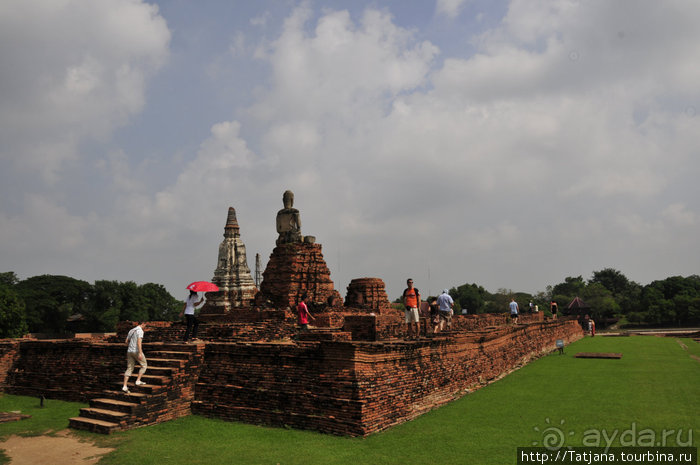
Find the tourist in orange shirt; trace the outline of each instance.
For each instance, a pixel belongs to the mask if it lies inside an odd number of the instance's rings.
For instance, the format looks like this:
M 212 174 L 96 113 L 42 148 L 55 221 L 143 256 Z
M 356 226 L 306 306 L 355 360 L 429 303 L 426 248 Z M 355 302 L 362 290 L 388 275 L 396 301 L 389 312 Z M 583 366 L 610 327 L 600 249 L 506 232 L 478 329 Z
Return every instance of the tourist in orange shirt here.
M 419 310 L 421 300 L 419 290 L 413 286 L 413 280 L 409 278 L 407 282 L 408 287 L 403 291 L 403 299 L 405 307 L 405 322 L 407 326 L 407 336 L 409 339 L 413 337 L 418 340 L 419 334 Z

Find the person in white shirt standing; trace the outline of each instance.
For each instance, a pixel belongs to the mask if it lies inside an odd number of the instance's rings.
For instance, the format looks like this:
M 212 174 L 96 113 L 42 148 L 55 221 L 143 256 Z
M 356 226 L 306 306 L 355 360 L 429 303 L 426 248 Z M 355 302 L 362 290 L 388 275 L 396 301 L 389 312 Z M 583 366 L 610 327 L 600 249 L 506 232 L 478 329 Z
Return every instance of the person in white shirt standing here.
M 147 371 L 147 361 L 143 352 L 142 343 L 144 332 L 139 321 L 136 326 L 129 331 L 125 341 L 127 345 L 127 369 L 124 375 L 124 381 L 122 391 L 129 393 L 128 385 L 127 387 L 128 380 L 134 369 L 136 361 L 141 366 L 135 383 L 138 387 L 147 383 L 141 381 L 141 377 Z
M 197 338 L 197 334 L 199 322 L 195 315 L 195 307 L 197 307 L 204 301 L 204 297 L 200 298 L 197 292 L 190 290 L 190 294 L 187 298 L 179 317 L 185 315 L 187 327 L 182 341 L 187 342 L 191 334 L 193 340 Z

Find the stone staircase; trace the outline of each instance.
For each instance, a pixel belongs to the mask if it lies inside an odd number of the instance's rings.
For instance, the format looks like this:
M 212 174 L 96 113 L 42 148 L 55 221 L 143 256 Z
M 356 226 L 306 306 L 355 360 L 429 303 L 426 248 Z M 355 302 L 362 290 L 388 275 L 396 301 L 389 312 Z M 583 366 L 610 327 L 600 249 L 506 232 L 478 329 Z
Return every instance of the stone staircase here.
M 138 370 L 138 365 L 129 380 L 128 385 L 130 392 L 126 393 L 121 390 L 123 383 L 123 373 L 110 389 L 103 391 L 100 397 L 91 399 L 88 407 L 80 409 L 80 416 L 69 419 L 69 427 L 104 434 L 158 423 L 190 414 L 190 406 L 194 396 L 194 386 L 198 375 L 201 358 L 205 344 L 156 344 L 143 344 L 148 363 L 148 369 L 141 379 L 147 384 L 138 386 L 134 384 Z

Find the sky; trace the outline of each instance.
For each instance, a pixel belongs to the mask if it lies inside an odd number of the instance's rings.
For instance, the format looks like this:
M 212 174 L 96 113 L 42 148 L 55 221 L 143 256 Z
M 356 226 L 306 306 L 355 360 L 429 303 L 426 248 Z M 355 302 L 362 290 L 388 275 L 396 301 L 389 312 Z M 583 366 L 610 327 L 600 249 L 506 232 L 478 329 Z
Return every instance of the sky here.
M 276 243 L 275 218 L 285 190 L 293 190 L 304 234 L 316 236 L 341 296 L 353 277 L 383 278 L 390 300 L 399 296 L 409 276 L 424 294 L 474 282 L 493 292 L 499 289 L 536 293 L 573 275 L 589 279 L 594 271 L 613 267 L 641 285 L 670 276 L 700 274 L 700 27 L 700 3 L 695 0 L 419 0 L 260 0 L 256 1 L 6 0 L 0 2 L 0 272 L 13 271 L 22 279 L 41 274 L 65 275 L 88 281 L 109 280 L 162 283 L 177 298 L 185 298 L 187 283 L 212 279 L 229 206 L 235 207 L 251 272 L 260 253 L 263 269 Z

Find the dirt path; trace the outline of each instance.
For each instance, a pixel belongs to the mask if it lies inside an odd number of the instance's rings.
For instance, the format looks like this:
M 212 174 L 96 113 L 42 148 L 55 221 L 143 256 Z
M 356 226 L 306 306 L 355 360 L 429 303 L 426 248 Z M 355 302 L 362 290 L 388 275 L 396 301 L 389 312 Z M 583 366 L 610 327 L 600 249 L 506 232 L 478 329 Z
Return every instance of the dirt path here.
M 86 465 L 95 464 L 104 455 L 114 450 L 109 448 L 100 448 L 89 442 L 81 442 L 67 430 L 63 430 L 52 436 L 23 437 L 14 435 L 9 437 L 6 441 L 0 443 L 0 447 L 10 459 L 10 465 Z

